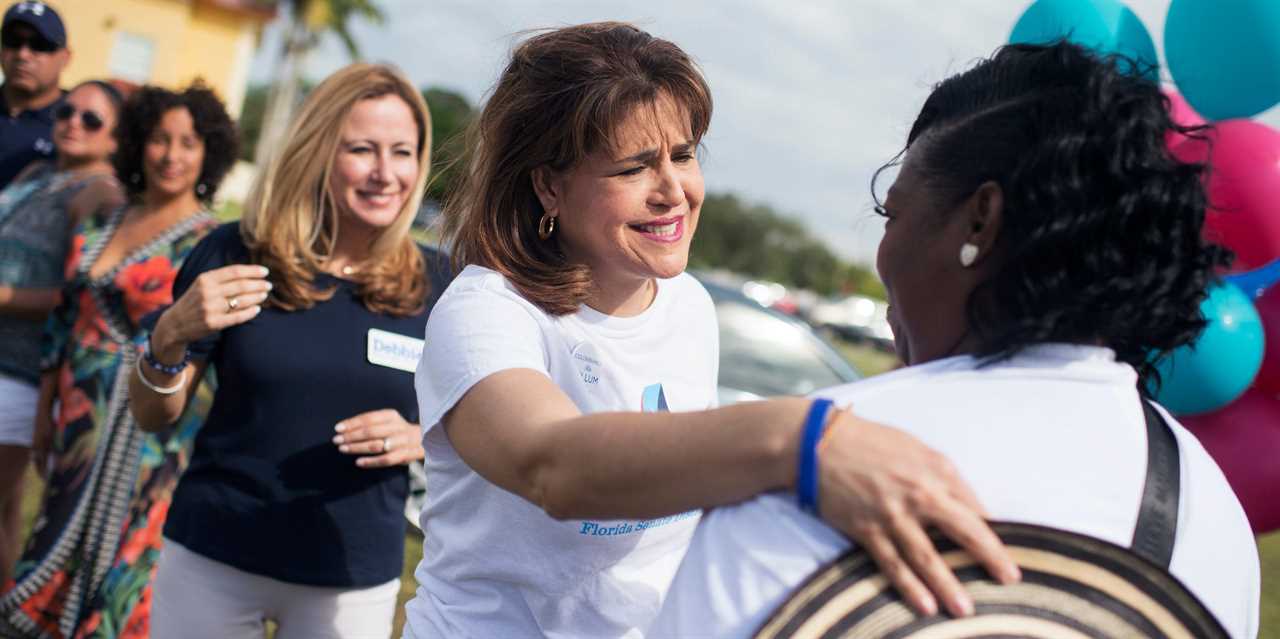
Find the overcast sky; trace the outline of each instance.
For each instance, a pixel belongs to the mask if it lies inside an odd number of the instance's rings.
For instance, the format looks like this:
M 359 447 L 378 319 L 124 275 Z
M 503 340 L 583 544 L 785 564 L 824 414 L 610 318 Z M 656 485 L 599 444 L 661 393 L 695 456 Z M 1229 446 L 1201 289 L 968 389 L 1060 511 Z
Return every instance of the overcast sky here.
M 794 0 L 648 0 L 641 2 L 571 0 L 377 0 L 389 18 L 382 27 L 359 23 L 353 30 L 366 58 L 398 64 L 416 84 L 453 88 L 477 104 L 486 96 L 522 31 L 605 19 L 630 21 L 681 46 L 699 62 L 713 91 L 715 110 L 702 163 L 708 191 L 730 191 L 799 218 L 842 255 L 870 265 L 883 227 L 870 210 L 869 181 L 874 170 L 901 147 L 908 129 L 932 85 L 1002 45 L 1029 0 Z M 1144 22 L 1160 50 L 1168 0 L 1132 0 L 1128 3 Z M 349 61 L 337 40 L 326 42 L 310 59 L 306 75 L 319 79 Z M 279 56 L 279 21 L 269 29 L 254 64 L 253 82 L 267 81 Z M 1279 107 L 1258 118 L 1280 129 Z

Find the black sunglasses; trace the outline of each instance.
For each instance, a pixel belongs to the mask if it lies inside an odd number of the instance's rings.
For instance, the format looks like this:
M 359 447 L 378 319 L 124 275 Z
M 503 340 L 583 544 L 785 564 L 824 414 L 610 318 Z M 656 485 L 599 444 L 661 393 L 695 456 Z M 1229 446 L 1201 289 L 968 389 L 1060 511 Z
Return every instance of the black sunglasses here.
M 0 47 L 6 49 L 19 50 L 25 46 L 35 53 L 51 53 L 57 51 L 60 47 L 55 43 L 45 38 L 37 36 L 23 36 L 11 34 L 4 34 L 0 39 Z
M 90 132 L 95 132 L 101 129 L 105 123 L 101 115 L 91 110 L 79 111 L 81 123 L 86 130 Z M 57 120 L 62 121 L 69 120 L 74 117 L 77 112 L 76 108 L 69 104 L 64 103 L 56 108 L 54 116 Z

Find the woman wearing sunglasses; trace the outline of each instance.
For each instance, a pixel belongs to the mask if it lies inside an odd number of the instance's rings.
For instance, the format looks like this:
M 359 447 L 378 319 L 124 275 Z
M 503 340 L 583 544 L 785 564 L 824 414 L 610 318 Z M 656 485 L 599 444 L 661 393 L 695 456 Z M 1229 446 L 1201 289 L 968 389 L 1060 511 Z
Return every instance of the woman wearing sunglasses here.
M 56 109 L 53 136 L 57 151 L 57 162 L 34 162 L 0 193 L 0 579 L 7 580 L 16 557 L 23 481 L 32 442 L 38 391 L 40 334 L 46 317 L 58 303 L 63 282 L 63 269 L 72 227 L 86 215 L 95 210 L 113 208 L 123 201 L 122 188 L 113 176 L 109 157 L 117 150 L 113 134 L 122 100 L 120 92 L 104 82 L 88 81 L 74 88 Z
M 40 354 L 40 387 L 32 449 L 48 481 L 37 522 L 14 570 L 15 585 L 0 598 L 0 637 L 96 637 L 139 638 L 149 636 L 151 579 L 159 555 L 160 533 L 178 475 L 185 469 L 207 402 L 195 401 L 164 436 L 146 435 L 128 415 L 128 380 L 144 357 L 146 331 L 141 329 L 143 317 L 171 304 L 174 278 L 194 246 L 218 223 L 207 210 L 221 181 L 235 161 L 238 135 L 220 99 L 200 84 L 178 92 L 151 86 L 140 89 L 120 112 L 113 166 L 127 192 L 129 203 L 85 218 L 74 234 L 67 252 L 63 298 L 46 323 Z M 84 115 L 74 115 L 74 126 L 83 126 Z

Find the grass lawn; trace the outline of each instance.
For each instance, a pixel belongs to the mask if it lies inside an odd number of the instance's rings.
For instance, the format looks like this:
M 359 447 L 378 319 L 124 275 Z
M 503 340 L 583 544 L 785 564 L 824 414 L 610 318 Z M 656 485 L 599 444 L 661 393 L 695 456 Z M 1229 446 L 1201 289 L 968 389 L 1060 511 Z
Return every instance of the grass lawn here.
M 1261 639 L 1280 639 L 1280 532 L 1258 537 L 1260 555 L 1262 564 Z M 398 639 L 404 622 L 403 606 L 412 597 L 416 588 L 413 572 L 421 558 L 422 550 L 422 537 L 416 533 L 411 533 L 407 536 L 400 592 L 394 625 L 394 637 Z M 839 348 L 860 370 L 869 375 L 891 368 L 895 362 L 893 357 L 865 347 L 838 344 Z M 24 515 L 29 526 L 34 517 L 42 487 L 33 472 L 29 472 L 26 496 L 24 500 Z
M 1262 590 L 1260 612 L 1260 639 L 1280 639 L 1280 531 L 1258 537 L 1261 564 Z
M 896 355 L 864 345 L 859 345 L 834 338 L 831 342 L 837 349 L 859 372 L 868 377 L 890 370 L 899 364 Z

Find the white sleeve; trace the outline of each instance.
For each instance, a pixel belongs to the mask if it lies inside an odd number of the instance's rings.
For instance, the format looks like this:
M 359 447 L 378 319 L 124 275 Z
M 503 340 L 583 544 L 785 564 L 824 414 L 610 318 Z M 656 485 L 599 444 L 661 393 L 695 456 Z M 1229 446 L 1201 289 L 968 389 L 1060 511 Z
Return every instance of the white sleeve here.
M 849 544 L 841 535 L 818 520 L 793 506 L 794 496 L 773 492 L 739 504 L 713 509 L 704 515 L 664 601 L 662 609 L 646 635 L 652 639 L 687 637 L 718 637 L 724 639 L 745 639 L 752 636 L 794 589 L 825 564 L 848 548 Z
M 431 430 L 471 387 L 486 377 L 502 370 L 522 368 L 548 373 L 543 335 L 537 320 L 528 307 L 513 297 L 481 287 L 447 292 L 433 308 L 427 323 L 424 350 L 415 375 L 415 386 L 424 435 Z

